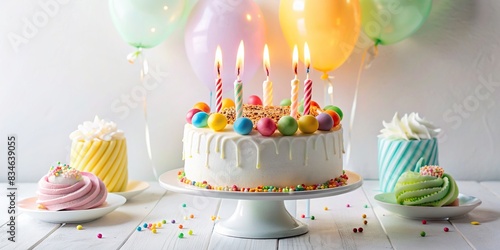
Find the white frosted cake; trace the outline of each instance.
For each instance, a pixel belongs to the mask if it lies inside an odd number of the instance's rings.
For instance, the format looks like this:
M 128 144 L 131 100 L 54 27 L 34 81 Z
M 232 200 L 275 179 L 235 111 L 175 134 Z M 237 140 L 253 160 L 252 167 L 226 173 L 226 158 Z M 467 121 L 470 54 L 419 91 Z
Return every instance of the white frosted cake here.
M 184 171 L 178 174 L 182 182 L 204 188 L 234 191 L 279 191 L 283 192 L 287 191 L 306 190 L 329 188 L 344 185 L 347 177 L 343 172 L 343 133 L 341 125 L 334 126 L 330 125 L 328 130 L 316 130 L 312 133 L 299 130 L 286 136 L 279 132 L 281 128 L 274 128 L 272 135 L 263 135 L 258 125 L 247 134 L 239 134 L 236 123 L 233 127 L 231 122 L 221 130 L 215 131 L 207 126 L 196 126 L 192 124 L 186 124 L 184 128 L 183 147 Z M 228 120 L 232 120 L 231 113 L 226 112 Z M 259 119 L 254 117 L 253 122 L 257 123 Z M 279 120 L 280 116 L 276 116 L 272 119 Z M 315 111 L 321 114 L 321 109 Z

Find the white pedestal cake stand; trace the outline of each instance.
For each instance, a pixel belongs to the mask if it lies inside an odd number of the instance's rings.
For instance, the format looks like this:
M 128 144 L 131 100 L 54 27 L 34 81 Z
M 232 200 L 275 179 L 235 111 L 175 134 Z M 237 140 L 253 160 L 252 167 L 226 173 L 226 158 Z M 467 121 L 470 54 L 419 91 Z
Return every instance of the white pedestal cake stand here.
M 351 171 L 345 171 L 348 177 L 347 185 L 340 187 L 327 189 L 306 191 L 298 191 L 289 193 L 267 192 L 241 192 L 221 191 L 204 189 L 182 183 L 178 180 L 177 175 L 182 168 L 172 170 L 165 173 L 160 176 L 159 181 L 160 185 L 168 190 L 180 193 L 209 197 L 231 199 L 237 199 L 238 203 L 235 212 L 227 219 L 220 222 L 215 225 L 215 231 L 220 234 L 234 237 L 263 239 L 266 238 L 282 238 L 296 236 L 307 233 L 308 229 L 307 225 L 297 220 L 289 214 L 284 205 L 284 200 L 311 199 L 338 195 L 352 191 L 358 188 L 362 185 L 362 180 L 361 176 Z

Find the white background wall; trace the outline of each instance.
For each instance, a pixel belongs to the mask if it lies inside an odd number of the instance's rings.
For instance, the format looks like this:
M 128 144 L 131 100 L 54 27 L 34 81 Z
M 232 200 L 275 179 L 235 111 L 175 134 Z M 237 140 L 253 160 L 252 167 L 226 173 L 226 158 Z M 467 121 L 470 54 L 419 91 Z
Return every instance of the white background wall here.
M 0 5 L 0 161 L 2 166 L 6 164 L 6 134 L 17 134 L 19 142 L 18 180 L 23 181 L 37 181 L 55 161 L 69 162 L 70 141 L 68 135 L 83 121 L 90 120 L 96 115 L 115 121 L 125 131 L 128 141 L 130 178 L 140 180 L 154 180 L 145 147 L 143 114 L 139 101 L 133 100 L 127 104 L 121 98 L 133 95 L 139 88 L 139 67 L 127 62 L 126 55 L 134 50 L 120 38 L 111 21 L 108 9 L 108 1 L 98 0 L 59 1 L 59 10 L 50 17 L 47 23 L 36 28 L 23 44 L 15 46 L 7 38 L 13 34 L 22 35 L 26 20 L 30 21 L 44 11 L 39 3 L 56 0 L 25 1 L 3 0 Z M 363 72 L 359 95 L 358 109 L 352 131 L 352 158 L 347 168 L 358 172 L 367 179 L 377 178 L 377 135 L 382 126 L 382 120 L 389 120 L 397 110 L 401 113 L 416 111 L 444 129 L 439 144 L 441 165 L 458 179 L 500 180 L 500 111 L 500 27 L 500 0 L 435 0 L 429 19 L 416 34 L 398 44 L 382 47 L 371 68 Z M 181 157 L 181 139 L 185 113 L 198 101 L 208 101 L 208 91 L 195 76 L 184 52 L 183 30 L 178 30 L 162 44 L 145 52 L 151 68 L 161 73 L 152 90 L 147 90 L 154 162 L 159 173 L 184 166 Z M 276 102 L 289 96 L 291 52 L 282 35 L 278 18 L 279 1 L 258 0 L 267 24 L 267 41 L 270 48 Z M 346 115 L 343 121 L 346 139 L 348 135 L 349 120 L 357 71 L 364 46 L 360 46 L 346 63 L 335 71 L 335 104 L 343 108 Z M 259 71 L 252 82 L 245 83 L 244 95 L 261 94 L 261 84 L 265 74 Z M 315 82 L 314 96 L 321 101 L 323 96 L 319 72 L 312 75 Z M 1 181 L 5 181 L 6 169 L 2 167 L 0 172 Z M 113 103 L 122 109 L 113 108 Z

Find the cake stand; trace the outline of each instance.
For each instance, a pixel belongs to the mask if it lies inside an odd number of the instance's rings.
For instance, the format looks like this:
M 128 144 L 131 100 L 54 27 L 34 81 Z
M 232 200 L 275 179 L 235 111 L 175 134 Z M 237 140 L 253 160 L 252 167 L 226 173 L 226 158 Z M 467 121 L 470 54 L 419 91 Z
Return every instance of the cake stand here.
M 338 195 L 352 191 L 358 188 L 362 185 L 362 180 L 361 176 L 351 171 L 345 171 L 348 177 L 347 185 L 341 187 L 326 189 L 306 191 L 299 191 L 286 193 L 274 192 L 243 192 L 221 191 L 205 189 L 182 183 L 178 180 L 177 175 L 182 168 L 168 171 L 159 177 L 159 182 L 162 187 L 168 190 L 180 193 L 194 195 L 209 197 L 229 199 L 237 199 L 238 203 L 235 212 L 227 219 L 220 222 L 215 225 L 215 231 L 220 234 L 234 237 L 260 239 L 271 238 L 282 238 L 296 236 L 307 233 L 308 229 L 307 225 L 297 220 L 289 214 L 284 205 L 284 200 L 311 199 Z

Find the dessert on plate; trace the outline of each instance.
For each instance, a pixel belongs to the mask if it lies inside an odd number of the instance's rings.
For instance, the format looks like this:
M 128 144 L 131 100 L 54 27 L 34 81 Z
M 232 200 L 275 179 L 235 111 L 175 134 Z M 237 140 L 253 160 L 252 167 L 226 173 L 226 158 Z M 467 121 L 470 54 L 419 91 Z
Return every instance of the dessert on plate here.
M 77 130 L 71 133 L 69 137 L 72 141 L 70 161 L 70 165 L 74 168 L 81 171 L 93 173 L 103 181 L 106 187 L 109 192 L 122 192 L 126 191 L 128 180 L 128 164 L 126 139 L 123 131 L 118 129 L 116 123 L 100 119 L 96 116 L 93 121 L 85 121 L 83 124 L 79 125 Z
M 92 173 L 81 172 L 65 164 L 63 165 L 58 162 L 57 165 L 51 167 L 48 173 L 40 179 L 38 183 L 37 198 L 36 202 L 40 208 L 53 211 L 66 210 L 83 210 L 98 207 L 105 202 L 108 193 L 103 182 Z
M 381 131 L 378 141 L 378 154 L 379 180 L 381 192 L 392 193 L 398 179 L 403 173 L 414 169 L 419 159 L 423 157 L 426 161 L 422 165 L 438 165 L 438 147 L 437 136 L 440 130 L 430 122 L 421 117 L 416 113 L 405 114 L 401 117 L 396 113 L 391 122 L 383 122 L 384 127 Z

